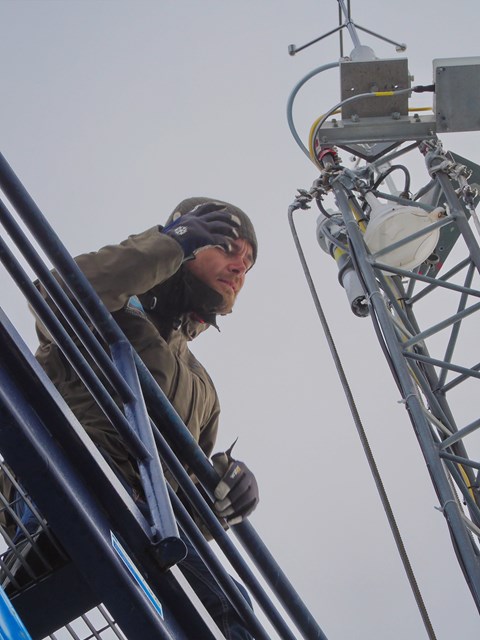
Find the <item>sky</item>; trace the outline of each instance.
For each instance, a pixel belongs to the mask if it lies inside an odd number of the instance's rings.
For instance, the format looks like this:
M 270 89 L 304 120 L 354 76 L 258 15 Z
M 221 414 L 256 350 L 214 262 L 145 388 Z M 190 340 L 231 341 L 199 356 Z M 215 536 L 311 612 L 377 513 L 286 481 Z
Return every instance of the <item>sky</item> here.
M 73 256 L 93 250 L 165 221 L 173 207 L 185 197 L 200 195 L 230 200 L 249 213 L 258 232 L 259 256 L 231 316 L 220 319 L 221 332 L 207 331 L 191 347 L 215 380 L 223 409 L 217 450 L 224 450 L 239 435 L 235 454 L 256 472 L 262 501 L 250 519 L 329 639 L 427 638 L 411 592 L 296 255 L 287 220 L 287 210 L 298 188 L 309 188 L 318 173 L 294 141 L 287 126 L 286 103 L 292 88 L 313 68 L 339 59 L 338 37 L 332 36 L 291 58 L 288 44 L 301 45 L 334 28 L 339 20 L 336 0 L 81 0 L 0 0 L 1 150 Z M 316 245 L 316 212 L 299 213 L 298 226 L 320 297 L 438 640 L 478 638 L 480 628 L 478 613 L 460 569 L 414 433 L 368 319 L 354 318 L 338 283 L 335 263 Z M 475 0 L 440 3 L 430 0 L 395 3 L 352 0 L 352 16 L 362 26 L 409 46 L 405 54 L 398 54 L 391 45 L 361 33 L 359 38 L 381 57 L 407 56 L 415 84 L 431 84 L 433 58 L 477 56 L 480 7 Z M 310 82 L 298 96 L 293 114 L 304 143 L 311 123 L 340 100 L 338 72 L 331 69 Z M 36 349 L 32 318 L 7 274 L 1 273 L 2 306 L 32 349 Z M 480 163 L 478 132 L 445 135 L 444 146 Z M 416 188 L 428 181 L 420 162 L 413 160 Z M 416 105 L 432 103 L 424 95 Z M 474 412 L 473 395 L 465 403 Z

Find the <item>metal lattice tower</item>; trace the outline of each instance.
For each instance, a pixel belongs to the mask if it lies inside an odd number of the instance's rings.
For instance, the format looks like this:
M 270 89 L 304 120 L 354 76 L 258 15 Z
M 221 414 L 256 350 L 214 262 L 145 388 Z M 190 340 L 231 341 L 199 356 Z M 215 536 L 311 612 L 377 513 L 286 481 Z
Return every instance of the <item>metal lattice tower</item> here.
M 297 143 L 320 171 L 310 190 L 300 190 L 289 212 L 306 208 L 315 200 L 321 211 L 316 232 L 321 247 L 336 260 L 341 284 L 345 288 L 352 311 L 359 316 L 369 315 L 414 429 L 453 542 L 454 549 L 478 609 L 480 610 L 480 500 L 479 414 L 470 400 L 479 394 L 480 356 L 475 354 L 480 306 L 480 226 L 475 211 L 480 181 L 480 167 L 463 157 L 444 151 L 436 132 L 475 130 L 479 128 L 469 95 L 476 90 L 480 76 L 480 58 L 434 61 L 434 85 L 411 87 L 406 60 L 378 60 L 371 49 L 360 44 L 355 25 L 342 0 L 337 0 L 344 20 L 335 31 L 349 30 L 354 46 L 351 56 L 316 69 L 295 87 L 288 105 L 288 120 Z M 292 120 L 292 104 L 299 89 L 314 75 L 336 66 L 340 67 L 342 100 L 312 124 L 308 147 L 301 142 Z M 411 114 L 407 101 L 412 92 L 434 92 L 434 115 Z M 410 193 L 410 172 L 405 165 L 413 155 L 416 164 L 421 154 L 425 168 L 425 184 L 414 194 Z M 345 166 L 339 156 L 339 148 L 355 156 L 354 166 Z M 463 107 L 457 108 L 455 86 L 462 86 Z M 392 175 L 403 174 L 404 188 L 397 188 Z M 303 48 L 291 45 L 289 51 L 292 56 Z

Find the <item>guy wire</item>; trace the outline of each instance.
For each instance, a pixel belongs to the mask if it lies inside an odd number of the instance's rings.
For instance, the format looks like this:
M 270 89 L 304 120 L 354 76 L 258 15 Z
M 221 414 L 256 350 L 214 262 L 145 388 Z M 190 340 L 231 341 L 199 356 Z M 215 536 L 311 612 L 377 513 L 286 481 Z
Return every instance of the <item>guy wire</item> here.
M 293 212 L 300 207 L 296 202 L 288 207 L 288 217 L 292 235 L 303 270 L 333 359 L 359 436 L 371 471 L 394 538 L 398 550 L 428 636 L 430 640 L 436 640 L 436 636 L 432 625 L 412 567 L 386 491 L 357 408 L 355 401 L 323 309 L 304 254 L 293 219 Z

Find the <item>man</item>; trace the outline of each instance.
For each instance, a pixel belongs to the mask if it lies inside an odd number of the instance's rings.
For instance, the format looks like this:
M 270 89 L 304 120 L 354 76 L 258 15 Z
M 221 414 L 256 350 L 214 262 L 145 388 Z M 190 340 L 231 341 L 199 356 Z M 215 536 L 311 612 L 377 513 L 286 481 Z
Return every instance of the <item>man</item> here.
M 118 245 L 105 247 L 96 252 L 76 257 L 77 263 L 151 372 L 206 455 L 212 454 L 218 428 L 219 404 L 214 386 L 208 374 L 188 348 L 188 342 L 216 323 L 216 316 L 230 313 L 257 254 L 257 242 L 252 224 L 244 212 L 227 202 L 203 198 L 188 198 L 177 206 L 164 227 L 155 227 L 129 238 Z M 130 456 L 120 437 L 105 417 L 42 324 L 36 323 L 40 343 L 37 358 L 94 442 L 137 499 L 142 500 L 142 489 L 135 462 Z M 215 455 L 212 460 L 222 479 L 216 489 L 214 508 L 218 516 L 226 518 L 229 524 L 239 523 L 252 512 L 258 502 L 258 489 L 254 476 L 244 463 L 233 460 L 229 452 Z M 189 554 L 181 567 L 226 637 L 241 640 L 250 636 L 209 575 L 205 574 L 193 549 L 189 546 Z

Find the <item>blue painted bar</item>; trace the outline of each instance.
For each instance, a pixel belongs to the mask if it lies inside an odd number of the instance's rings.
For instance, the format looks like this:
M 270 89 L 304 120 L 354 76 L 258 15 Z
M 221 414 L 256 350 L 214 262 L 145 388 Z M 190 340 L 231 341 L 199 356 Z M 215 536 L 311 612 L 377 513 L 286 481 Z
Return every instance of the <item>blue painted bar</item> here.
M 3 589 L 0 588 L 0 636 L 1 640 L 32 640 L 30 635 L 11 604 Z

